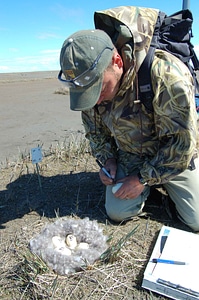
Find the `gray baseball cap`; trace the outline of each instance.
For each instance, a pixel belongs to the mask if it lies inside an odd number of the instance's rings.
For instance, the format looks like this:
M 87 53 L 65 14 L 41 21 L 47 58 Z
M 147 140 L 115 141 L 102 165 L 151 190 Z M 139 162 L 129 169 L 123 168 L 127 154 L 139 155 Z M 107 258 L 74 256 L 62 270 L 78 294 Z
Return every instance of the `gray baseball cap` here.
M 85 110 L 94 107 L 98 100 L 101 92 L 104 71 L 111 62 L 114 46 L 109 36 L 104 31 L 92 29 L 94 30 L 84 30 L 76 32 L 65 40 L 60 53 L 60 60 L 61 70 L 58 77 L 60 80 L 65 82 L 70 88 L 70 106 L 71 110 Z M 64 74 L 66 79 L 62 79 L 62 74 Z

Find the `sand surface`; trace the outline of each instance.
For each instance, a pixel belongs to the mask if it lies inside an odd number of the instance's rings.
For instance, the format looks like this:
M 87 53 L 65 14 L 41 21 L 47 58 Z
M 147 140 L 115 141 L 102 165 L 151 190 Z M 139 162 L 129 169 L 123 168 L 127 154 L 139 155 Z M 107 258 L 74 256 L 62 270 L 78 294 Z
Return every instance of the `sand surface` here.
M 1 100 L 0 119 L 0 162 L 4 162 L 8 159 L 17 159 L 21 153 L 29 153 L 30 149 L 42 145 L 42 150 L 47 150 L 52 145 L 63 142 L 77 132 L 84 132 L 81 120 L 80 112 L 74 112 L 69 109 L 69 97 L 66 95 L 54 93 L 63 89 L 62 85 L 57 79 L 57 72 L 52 72 L 36 72 L 24 73 L 0 74 L 0 96 Z

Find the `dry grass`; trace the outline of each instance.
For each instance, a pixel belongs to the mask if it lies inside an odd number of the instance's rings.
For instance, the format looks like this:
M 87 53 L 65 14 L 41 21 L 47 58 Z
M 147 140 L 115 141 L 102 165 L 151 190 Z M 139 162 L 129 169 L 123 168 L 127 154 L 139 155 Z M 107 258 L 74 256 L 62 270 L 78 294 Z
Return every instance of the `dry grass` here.
M 145 207 L 146 215 L 123 224 L 115 224 L 108 220 L 104 208 L 104 189 L 98 177 L 98 168 L 89 151 L 88 143 L 83 139 L 76 140 L 73 136 L 68 144 L 57 145 L 56 149 L 49 149 L 39 166 L 39 175 L 29 156 L 21 158 L 16 162 L 7 161 L 7 165 L 1 168 L 0 211 L 1 228 L 0 233 L 0 251 L 1 255 L 0 270 L 0 299 L 7 299 L 86 299 L 106 299 L 144 299 L 148 300 L 165 298 L 149 292 L 141 288 L 143 273 L 160 229 L 163 224 L 173 226 L 184 229 L 184 225 L 175 219 L 171 220 L 166 213 L 159 193 L 155 191 Z M 109 252 L 104 254 L 103 259 L 75 274 L 64 276 L 59 276 L 49 269 L 41 259 L 30 252 L 28 248 L 28 243 L 33 236 L 40 232 L 45 224 L 67 216 L 78 218 L 88 217 L 92 220 L 97 219 L 105 234 L 111 237 Z
M 69 93 L 69 89 L 63 86 L 59 88 L 60 89 L 55 90 L 54 94 L 68 95 Z

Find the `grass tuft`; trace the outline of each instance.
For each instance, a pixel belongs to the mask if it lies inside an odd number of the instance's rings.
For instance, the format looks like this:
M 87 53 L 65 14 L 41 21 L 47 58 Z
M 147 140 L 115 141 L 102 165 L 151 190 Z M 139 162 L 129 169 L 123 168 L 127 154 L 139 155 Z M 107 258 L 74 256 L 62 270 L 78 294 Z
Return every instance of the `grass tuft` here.
M 115 244 L 111 246 L 100 256 L 100 260 L 107 263 L 107 262 L 112 263 L 117 259 L 118 254 L 125 245 L 129 239 L 136 231 L 139 225 L 137 225 L 133 230 L 128 233 L 123 237 L 118 240 Z

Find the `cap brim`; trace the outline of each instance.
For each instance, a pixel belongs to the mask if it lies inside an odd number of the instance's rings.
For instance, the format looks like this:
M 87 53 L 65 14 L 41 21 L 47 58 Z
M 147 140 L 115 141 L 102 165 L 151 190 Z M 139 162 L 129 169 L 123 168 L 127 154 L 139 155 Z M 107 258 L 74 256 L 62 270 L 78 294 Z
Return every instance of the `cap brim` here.
M 100 96 L 101 91 L 102 87 L 102 78 L 99 78 L 98 80 L 93 83 L 92 84 L 92 85 L 86 88 L 82 87 L 70 88 L 70 109 L 76 111 L 81 111 L 93 108 L 97 102 Z

